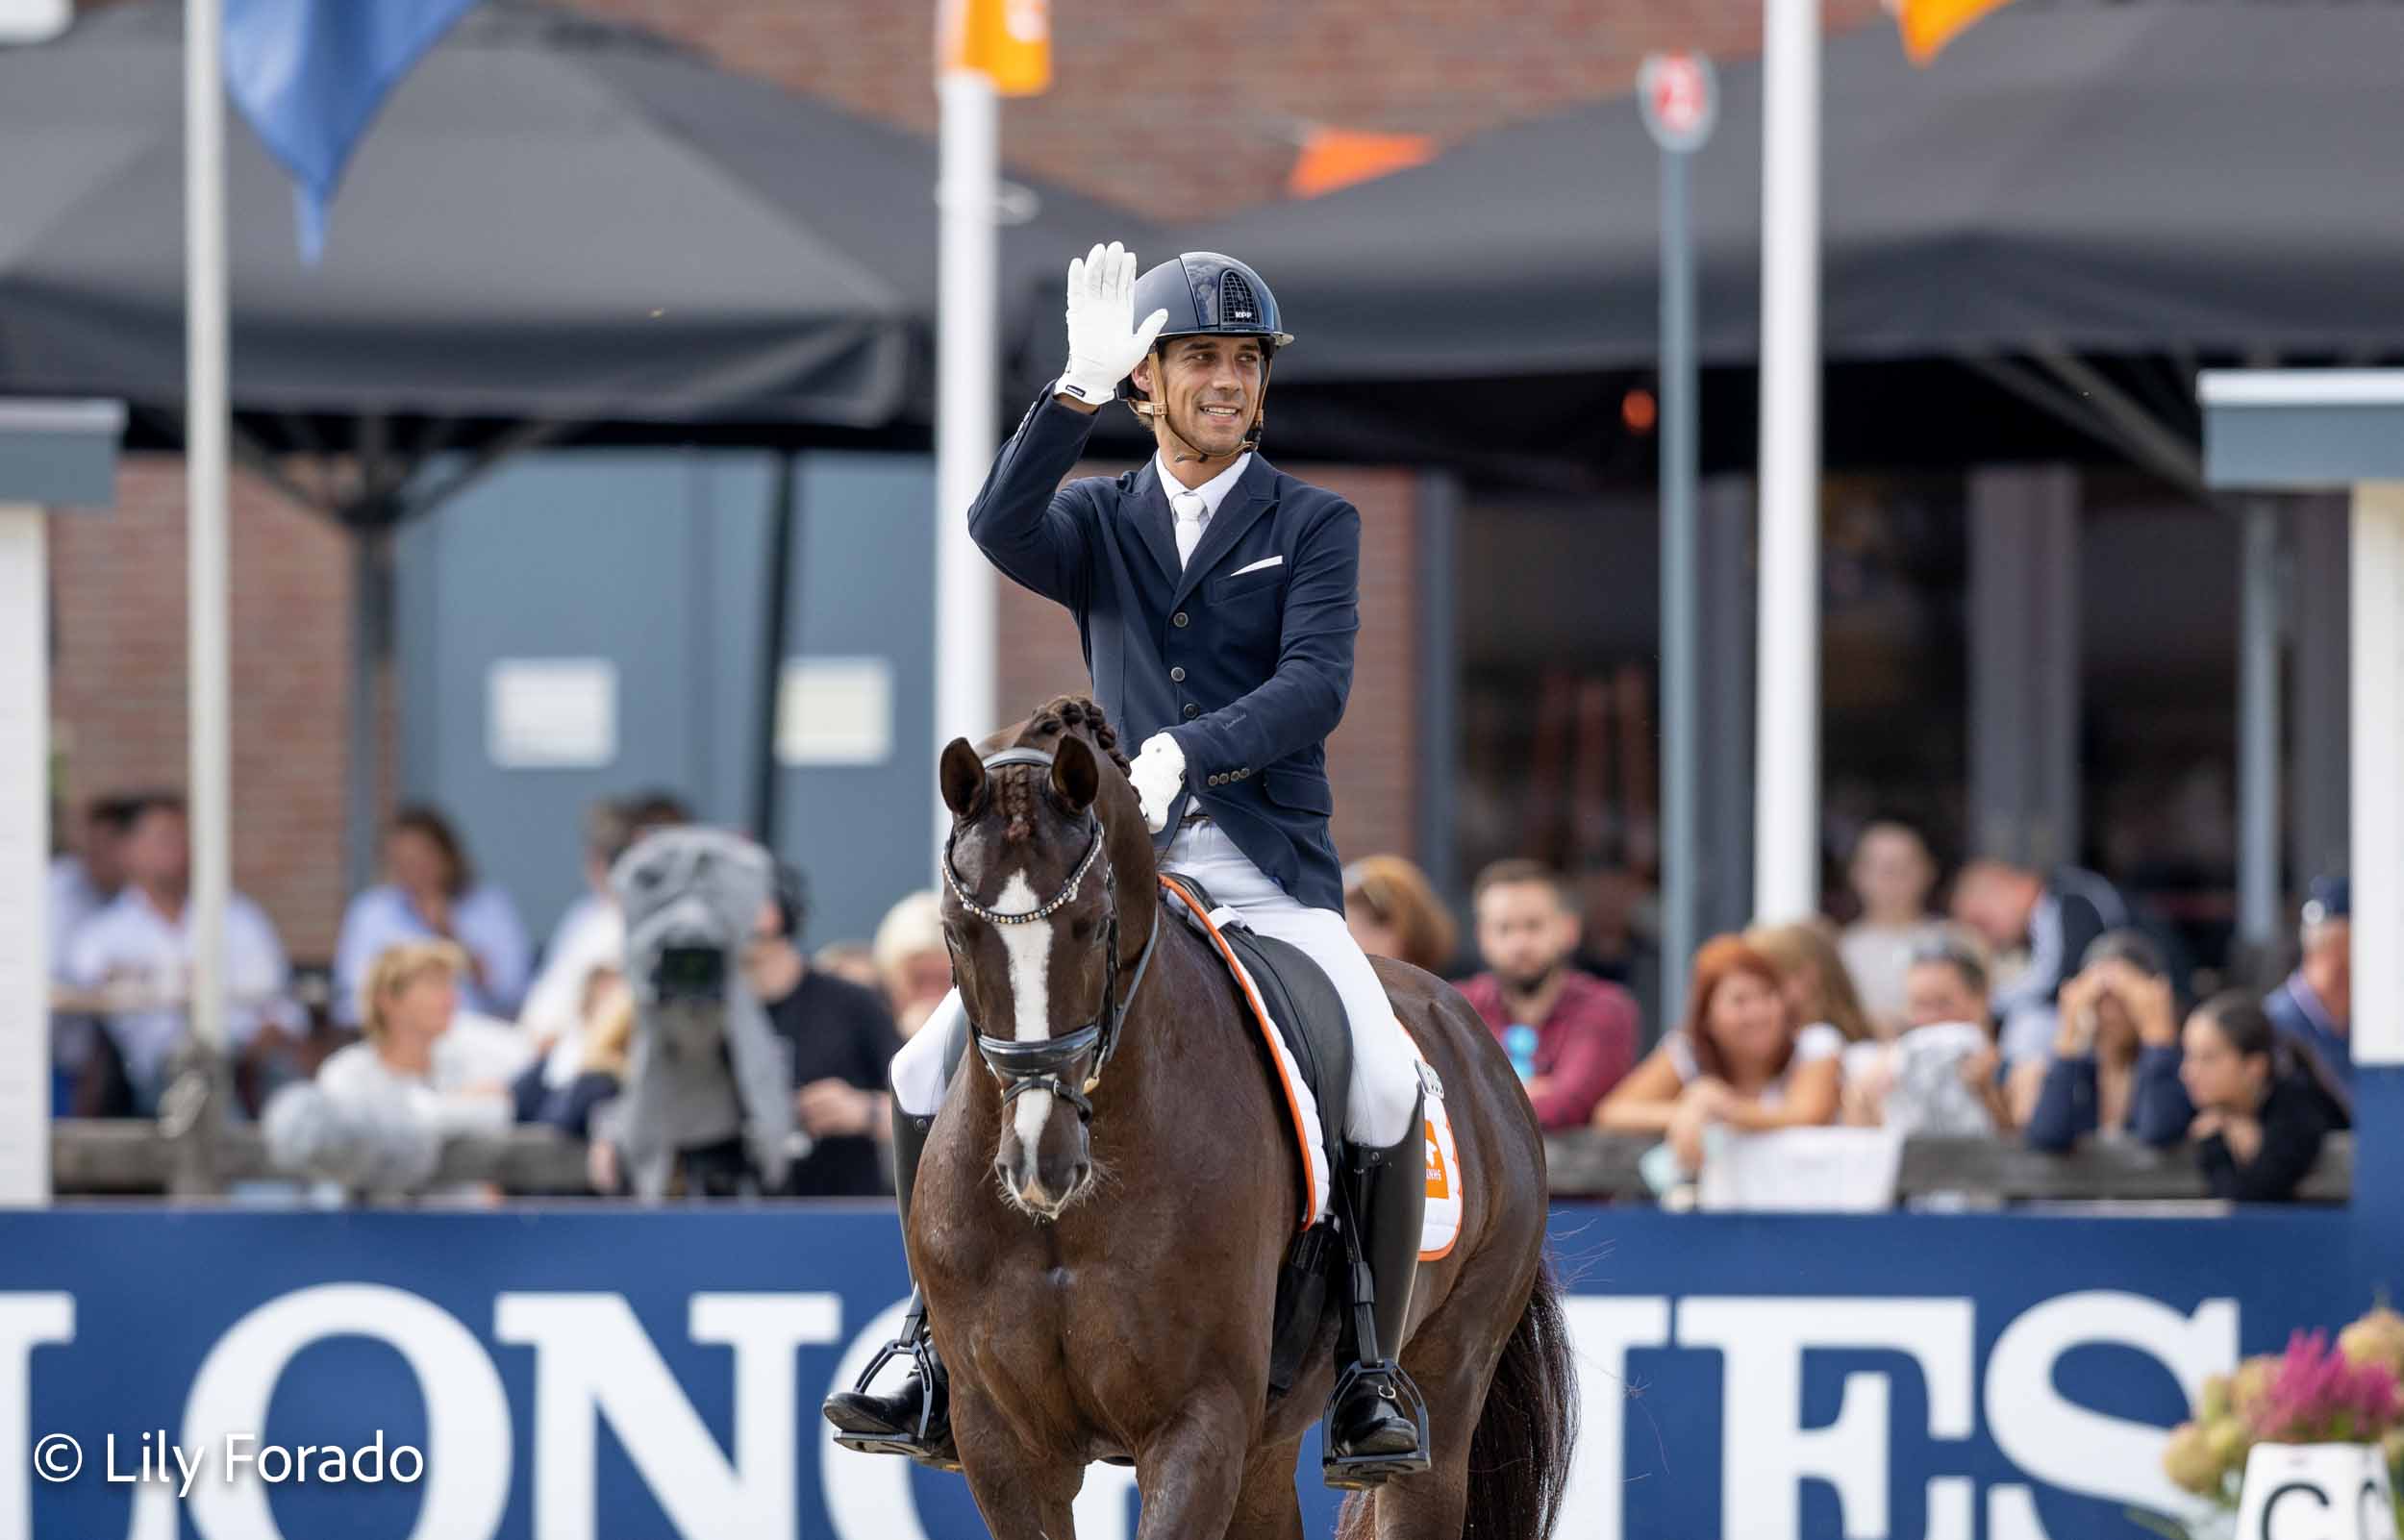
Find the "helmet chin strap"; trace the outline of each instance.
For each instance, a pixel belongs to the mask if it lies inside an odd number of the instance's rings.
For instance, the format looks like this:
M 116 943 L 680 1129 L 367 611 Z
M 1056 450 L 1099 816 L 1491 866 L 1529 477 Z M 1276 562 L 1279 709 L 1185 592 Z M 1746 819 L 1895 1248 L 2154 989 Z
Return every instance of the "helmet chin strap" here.
M 1236 449 L 1219 455 L 1207 454 L 1177 430 L 1169 418 L 1165 403 L 1131 397 L 1128 403 L 1134 413 L 1148 425 L 1164 429 L 1187 453 L 1172 459 L 1192 459 L 1206 464 L 1215 461 L 1231 461 L 1243 454 L 1257 451 L 1265 421 L 1265 397 L 1270 362 L 1265 360 L 1260 385 L 1259 404 L 1244 437 Z M 1164 357 L 1157 346 L 1150 356 L 1157 381 L 1164 375 Z

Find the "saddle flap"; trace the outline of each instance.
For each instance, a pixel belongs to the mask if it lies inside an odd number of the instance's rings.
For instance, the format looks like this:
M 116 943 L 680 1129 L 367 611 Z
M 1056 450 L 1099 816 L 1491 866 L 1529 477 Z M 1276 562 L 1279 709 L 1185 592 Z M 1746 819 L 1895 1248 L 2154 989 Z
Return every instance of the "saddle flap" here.
M 1234 973 L 1262 1035 L 1273 1084 L 1290 1073 L 1300 1083 L 1301 1100 L 1288 1087 L 1287 1107 L 1305 1151 L 1304 1227 L 1310 1225 L 1328 1202 L 1327 1184 L 1340 1168 L 1341 1130 L 1351 1073 L 1351 1039 L 1341 999 L 1319 967 L 1295 946 L 1252 931 L 1234 911 L 1218 907 L 1206 888 L 1181 872 L 1162 873 L 1162 886 L 1189 925 L 1204 934 Z
M 1252 975 L 1274 1022 L 1316 1100 L 1331 1171 L 1340 1171 L 1340 1131 L 1349 1091 L 1352 1048 L 1349 1026 L 1340 996 L 1319 967 L 1297 946 L 1248 931 L 1228 931 L 1226 939 Z

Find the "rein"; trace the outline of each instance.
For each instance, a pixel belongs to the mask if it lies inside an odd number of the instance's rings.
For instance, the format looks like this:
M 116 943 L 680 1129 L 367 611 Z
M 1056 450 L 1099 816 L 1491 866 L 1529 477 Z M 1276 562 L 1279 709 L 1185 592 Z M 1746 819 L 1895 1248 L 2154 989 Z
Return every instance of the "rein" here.
M 1114 868 L 1103 864 L 1103 884 L 1110 907 L 1103 939 L 1107 973 L 1099 1016 L 1070 1032 L 1035 1041 L 994 1036 L 977 1026 L 976 1044 L 981 1058 L 1002 1087 L 1004 1107 L 1029 1090 L 1045 1090 L 1076 1109 L 1081 1121 L 1089 1123 L 1092 1113 L 1090 1097 L 1116 1047 L 1125 1013 L 1139 989 L 1155 951 L 1160 931 L 1160 912 L 1157 904 L 1148 936 L 1133 969 L 1123 1002 L 1117 991 L 1120 931 Z M 1074 900 L 1102 853 L 1106 831 L 1090 806 L 1085 810 L 1089 836 L 1086 852 L 1061 890 L 1033 909 L 1004 913 L 977 903 L 952 862 L 957 828 L 946 840 L 941 864 L 944 881 L 964 913 L 987 923 L 1004 927 L 1041 922 Z M 987 772 L 1012 765 L 1039 766 L 1050 771 L 1055 756 L 1028 747 L 998 752 L 981 761 Z M 1086 1075 L 1072 1084 L 1068 1068 L 1089 1053 L 1094 1060 Z

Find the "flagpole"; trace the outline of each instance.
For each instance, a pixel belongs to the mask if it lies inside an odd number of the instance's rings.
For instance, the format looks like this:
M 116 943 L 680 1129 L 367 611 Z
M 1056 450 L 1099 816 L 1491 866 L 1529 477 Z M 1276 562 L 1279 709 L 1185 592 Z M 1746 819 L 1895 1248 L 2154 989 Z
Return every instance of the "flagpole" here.
M 200 1046 L 213 1056 L 226 1043 L 225 921 L 230 877 L 228 570 L 228 318 L 222 64 L 222 0 L 187 0 L 186 184 L 188 386 L 186 447 L 188 481 L 189 797 L 192 882 L 188 902 L 192 961 L 191 1030 Z
M 978 68 L 951 67 L 937 77 L 940 112 L 939 186 L 939 231 L 936 507 L 936 619 L 935 743 L 960 736 L 977 739 L 997 728 L 994 683 L 998 593 L 992 570 L 968 534 L 966 515 L 993 455 L 996 431 L 996 236 L 994 211 L 998 174 L 998 101 L 994 80 Z M 938 789 L 928 868 L 952 825 Z
M 1818 904 L 1819 654 L 1818 566 L 1819 383 L 1818 318 L 1819 0 L 1765 0 L 1764 147 L 1759 483 L 1760 532 L 1754 914 L 1766 921 L 1812 914 Z

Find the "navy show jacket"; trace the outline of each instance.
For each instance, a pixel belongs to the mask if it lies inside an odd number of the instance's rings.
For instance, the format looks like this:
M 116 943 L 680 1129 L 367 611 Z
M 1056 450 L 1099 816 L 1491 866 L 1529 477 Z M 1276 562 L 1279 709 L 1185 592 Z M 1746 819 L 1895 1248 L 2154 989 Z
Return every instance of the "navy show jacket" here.
M 1170 509 L 1153 460 L 1120 477 L 1062 483 L 1082 456 L 1095 418 L 1060 403 L 1047 389 L 1002 450 L 967 516 L 973 539 L 1004 574 L 1073 611 L 1094 691 L 1131 756 L 1154 733 L 1167 732 L 1185 755 L 1187 782 L 1172 823 L 1191 806 L 1208 812 L 1252 862 L 1303 905 L 1341 912 L 1340 866 L 1327 827 L 1333 806 L 1323 743 L 1340 720 L 1349 691 L 1358 628 L 1359 513 L 1346 500 L 1278 471 L 1257 454 L 1209 521 L 1189 563 L 1180 569 Z

